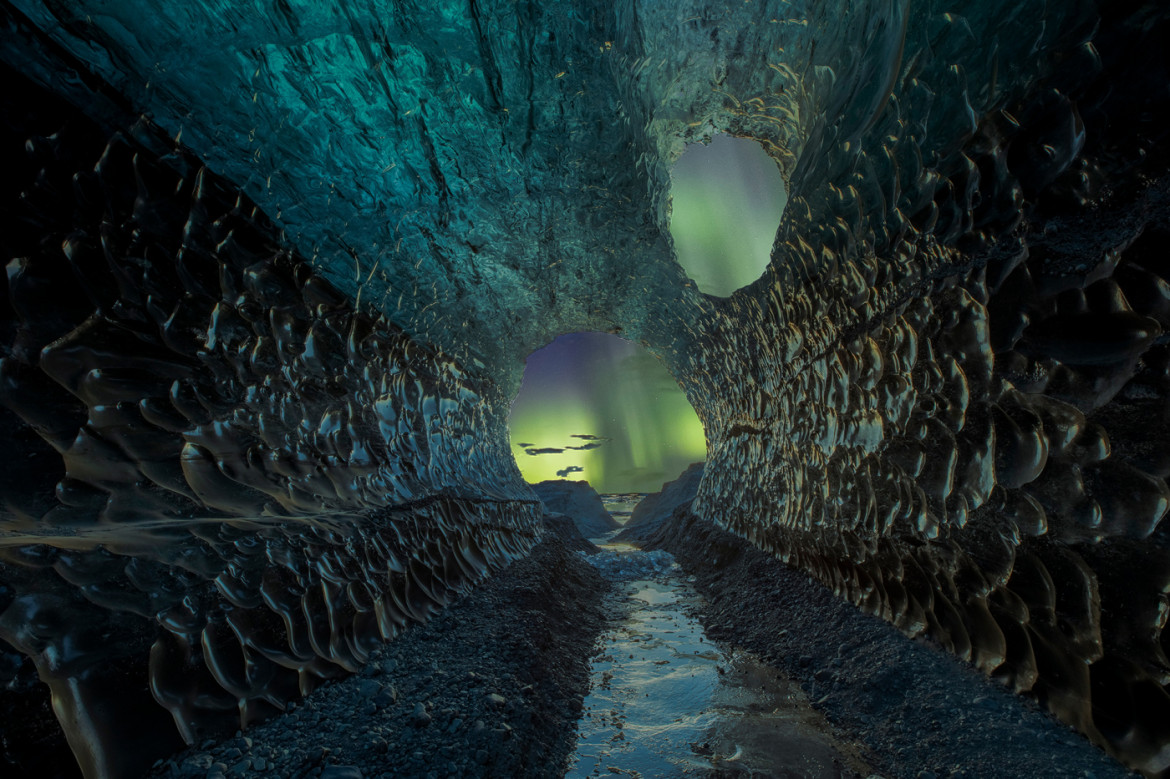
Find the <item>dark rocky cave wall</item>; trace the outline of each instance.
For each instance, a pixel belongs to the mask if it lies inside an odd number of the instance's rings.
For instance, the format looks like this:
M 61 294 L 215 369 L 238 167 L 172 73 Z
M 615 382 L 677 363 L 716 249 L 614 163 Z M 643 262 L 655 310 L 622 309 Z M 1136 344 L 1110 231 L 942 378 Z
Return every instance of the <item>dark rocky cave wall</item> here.
M 5 533 L 1 626 L 11 647 L 37 660 L 86 769 L 115 772 L 136 753 L 121 722 L 150 722 L 156 701 L 171 709 L 184 737 L 236 726 L 359 662 L 368 647 L 532 542 L 534 509 L 509 457 L 501 418 L 527 353 L 565 331 L 610 330 L 643 342 L 669 364 L 703 419 L 711 448 L 697 509 L 914 634 L 925 634 L 1048 707 L 1129 764 L 1158 775 L 1170 765 L 1165 656 L 1168 378 L 1170 309 L 1165 138 L 1167 12 L 1155 3 L 952 3 L 540 4 L 278 3 L 249 11 L 176 3 L 145 19 L 132 5 L 22 2 L 4 6 L 7 59 L 35 81 L 10 92 L 4 157 L 23 160 L 5 201 L 9 309 L 4 318 Z M 791 195 L 768 272 L 728 300 L 701 296 L 670 257 L 668 168 L 685 144 L 721 130 L 761 141 L 785 174 Z M 11 653 L 14 685 L 32 688 L 29 667 Z
M 281 243 L 278 233 L 254 205 L 143 120 L 112 134 L 5 67 L 3 150 L 15 186 L 6 190 L 0 429 L 9 448 L 1 478 L 5 516 L 0 561 L 0 635 L 4 652 L 4 764 L 20 776 L 68 774 L 70 759 L 46 719 L 38 676 L 52 690 L 52 707 L 86 775 L 134 775 L 168 750 L 235 729 L 275 712 L 329 678 L 359 669 L 372 649 L 413 622 L 424 622 L 456 594 L 532 546 L 540 509 L 507 454 L 499 394 L 492 384 L 381 319 L 355 313 L 349 301 Z
M 1082 8 L 1050 20 L 1048 50 L 1017 94 L 995 94 L 979 75 L 1010 65 L 995 42 L 993 13 L 910 22 L 907 48 L 950 67 L 913 62 L 860 144 L 847 119 L 821 129 L 820 156 L 796 162 L 792 196 L 770 272 L 744 294 L 719 304 L 699 329 L 708 334 L 681 362 L 709 433 L 708 471 L 695 508 L 834 587 L 838 593 L 914 635 L 925 634 L 1018 691 L 1033 694 L 1059 716 L 1134 767 L 1159 776 L 1170 766 L 1170 698 L 1166 696 L 1167 531 L 1160 523 L 1170 506 L 1168 306 L 1164 129 L 1157 120 L 1167 97 L 1165 61 L 1153 53 L 1168 34 L 1164 15 L 1132 6 L 1101 17 Z M 717 124 L 742 132 L 745 92 L 734 93 Z M 944 46 L 958 35 L 969 43 L 960 53 Z

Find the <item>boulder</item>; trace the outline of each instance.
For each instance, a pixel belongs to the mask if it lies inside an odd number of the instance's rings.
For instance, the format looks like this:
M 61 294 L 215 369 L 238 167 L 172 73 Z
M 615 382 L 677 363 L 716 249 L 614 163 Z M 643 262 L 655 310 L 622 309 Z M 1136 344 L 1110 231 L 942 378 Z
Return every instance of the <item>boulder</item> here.
M 550 480 L 531 485 L 544 505 L 547 513 L 562 514 L 570 516 L 583 536 L 587 538 L 598 537 L 619 527 L 617 523 L 605 508 L 599 495 L 587 481 Z
M 704 462 L 690 464 L 683 473 L 675 480 L 665 483 L 660 491 L 646 496 L 635 508 L 630 519 L 625 526 L 626 531 L 634 530 L 639 533 L 656 527 L 671 516 L 675 509 L 692 501 L 696 495 L 704 472 Z

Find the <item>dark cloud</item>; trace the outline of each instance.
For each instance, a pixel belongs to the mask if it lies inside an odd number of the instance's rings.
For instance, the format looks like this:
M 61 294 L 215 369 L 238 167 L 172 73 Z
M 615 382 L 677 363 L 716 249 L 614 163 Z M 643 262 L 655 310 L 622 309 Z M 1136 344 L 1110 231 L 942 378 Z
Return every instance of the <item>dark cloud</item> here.
M 564 448 L 571 450 L 576 450 L 580 451 L 598 448 L 603 445 L 603 441 L 594 441 L 581 446 L 567 446 Z
M 565 450 L 561 448 L 528 448 L 524 451 L 529 455 L 554 454 L 559 454 L 564 452 Z
M 526 448 L 534 446 L 534 444 L 533 443 L 525 442 L 519 442 L 514 445 L 521 447 L 522 448 Z
M 591 441 L 603 441 L 610 440 L 609 438 L 588 434 L 571 434 L 570 438 L 571 437 Z
M 567 476 L 571 473 L 576 473 L 583 472 L 583 468 L 579 466 L 568 466 L 567 468 L 557 471 L 556 474 L 559 477 L 563 478 Z

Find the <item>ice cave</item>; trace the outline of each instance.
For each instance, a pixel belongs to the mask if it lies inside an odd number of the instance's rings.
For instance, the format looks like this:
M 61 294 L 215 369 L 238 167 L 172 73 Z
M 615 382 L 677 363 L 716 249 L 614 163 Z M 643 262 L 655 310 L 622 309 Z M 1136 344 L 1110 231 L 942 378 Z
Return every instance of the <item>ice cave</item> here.
M 0 309 L 0 776 L 323 777 L 565 776 L 580 721 L 602 718 L 589 672 L 620 586 L 603 579 L 573 512 L 606 511 L 593 497 L 558 504 L 523 478 L 507 423 L 531 354 L 572 333 L 617 335 L 664 367 L 701 423 L 701 467 L 663 469 L 663 489 L 640 502 L 645 576 L 670 569 L 709 635 L 789 679 L 856 757 L 782 775 L 703 735 L 681 745 L 703 776 L 993 777 L 1170 775 L 1170 349 L 1170 6 L 1158 0 L 677 0 L 432 0 L 4 0 L 0 5 L 3 290 Z M 695 281 L 671 235 L 673 173 L 690 146 L 745 142 L 762 155 L 782 186 L 759 267 L 715 290 Z M 724 242 L 698 252 L 725 267 Z M 723 164 L 714 180 L 747 175 Z

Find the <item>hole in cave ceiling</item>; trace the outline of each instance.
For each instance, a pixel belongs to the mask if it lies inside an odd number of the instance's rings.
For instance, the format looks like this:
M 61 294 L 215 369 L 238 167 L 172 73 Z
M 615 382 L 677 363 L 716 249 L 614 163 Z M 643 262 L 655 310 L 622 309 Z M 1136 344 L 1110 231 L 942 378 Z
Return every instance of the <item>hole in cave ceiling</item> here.
M 670 226 L 678 262 L 703 293 L 725 297 L 759 278 L 768 265 L 777 228 L 787 202 L 787 192 L 778 166 L 756 141 L 719 134 L 707 144 L 689 144 L 673 168 L 671 176 L 672 204 Z
M 591 332 L 563 335 L 527 357 L 522 386 L 512 406 L 508 421 L 513 454 L 525 480 L 531 483 L 555 479 L 586 480 L 598 493 L 654 492 L 692 463 L 706 459 L 706 441 L 702 424 L 684 394 L 663 363 L 644 347 L 613 335 Z

